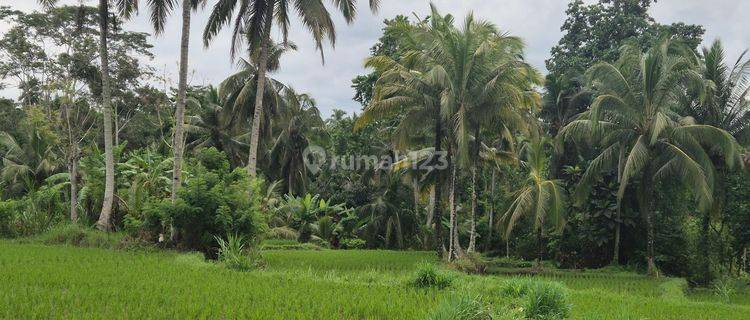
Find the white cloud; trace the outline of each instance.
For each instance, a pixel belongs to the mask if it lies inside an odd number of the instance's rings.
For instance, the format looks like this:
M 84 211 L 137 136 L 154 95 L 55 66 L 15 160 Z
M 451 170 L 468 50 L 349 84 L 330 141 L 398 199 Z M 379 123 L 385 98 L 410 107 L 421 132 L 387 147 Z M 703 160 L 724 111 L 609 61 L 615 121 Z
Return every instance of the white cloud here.
M 371 47 L 381 34 L 382 21 L 398 14 L 425 16 L 429 11 L 429 0 L 383 0 L 380 11 L 376 14 L 371 14 L 362 1 L 358 19 L 348 26 L 339 15 L 334 15 L 337 28 L 337 42 L 334 50 L 329 46 L 325 48 L 326 64 L 323 65 L 306 31 L 295 23 L 289 38 L 299 46 L 299 50 L 283 57 L 281 70 L 273 76 L 290 85 L 301 92 L 308 92 L 317 100 L 322 111 L 327 115 L 335 107 L 351 112 L 360 110 L 360 106 L 350 99 L 354 94 L 350 86 L 352 78 L 365 72 L 362 65 Z M 527 58 L 534 65 L 544 71 L 544 61 L 549 55 L 550 48 L 556 43 L 561 34 L 559 29 L 565 18 L 566 0 L 436 0 L 435 3 L 442 13 L 451 13 L 460 21 L 469 12 L 473 11 L 478 18 L 493 22 L 501 29 L 523 38 L 527 44 Z M 735 58 L 742 50 L 750 45 L 750 35 L 745 31 L 746 23 L 750 18 L 750 1 L 738 0 L 661 0 L 651 9 L 656 20 L 665 23 L 678 21 L 703 24 L 707 29 L 706 40 L 711 41 L 720 35 L 725 44 L 727 52 Z M 192 84 L 217 84 L 235 69 L 229 59 L 229 30 L 224 31 L 207 49 L 203 47 L 200 37 L 208 16 L 209 7 L 192 17 L 190 59 Z M 175 12 L 170 19 L 166 31 L 162 36 L 153 38 L 155 58 L 151 64 L 160 70 L 165 69 L 175 80 L 179 54 L 180 25 L 179 12 Z M 151 32 L 144 9 L 142 15 L 128 22 L 128 28 L 135 31 Z M 38 7 L 33 0 L 0 0 L 0 5 L 9 5 L 15 8 L 28 11 Z M 77 3 L 77 0 L 63 0 L 64 4 Z M 7 90 L 0 95 L 16 97 Z M 0 33 L 5 28 L 0 25 Z M 89 1 L 93 6 L 96 1 Z

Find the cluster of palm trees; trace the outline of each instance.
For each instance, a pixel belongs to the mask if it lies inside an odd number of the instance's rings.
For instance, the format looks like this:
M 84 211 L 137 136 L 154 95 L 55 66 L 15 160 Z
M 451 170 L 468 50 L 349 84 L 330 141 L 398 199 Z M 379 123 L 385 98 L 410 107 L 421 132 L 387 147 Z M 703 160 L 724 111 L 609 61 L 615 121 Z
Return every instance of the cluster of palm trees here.
M 523 60 L 523 44 L 519 39 L 501 33 L 491 24 L 477 20 L 470 14 L 458 28 L 452 16 L 440 14 L 433 5 L 430 19 L 414 24 L 404 22 L 393 24 L 405 53 L 398 59 L 377 55 L 366 62 L 379 73 L 372 101 L 357 122 L 360 127 L 375 120 L 398 117 L 393 144 L 396 149 L 423 149 L 428 155 L 411 161 L 436 164 L 440 154 L 445 154 L 450 165 L 447 170 L 422 171 L 418 180 L 433 187 L 434 210 L 429 215 L 434 224 L 436 250 L 451 261 L 464 253 L 458 238 L 456 185 L 463 172 L 468 172 L 471 186 L 469 241 L 466 251 L 476 251 L 477 173 L 483 166 L 493 168 L 499 163 L 517 160 L 528 174 L 502 219 L 489 219 L 503 225 L 506 239 L 521 216 L 532 216 L 539 240 L 550 226 L 562 230 L 569 191 L 550 175 L 550 156 L 566 142 L 585 146 L 597 153 L 577 187 L 570 191 L 579 202 L 585 200 L 594 181 L 605 174 L 615 173 L 619 186 L 617 194 L 618 213 L 627 194 L 633 194 L 646 225 L 648 269 L 655 274 L 653 194 L 663 181 L 681 181 L 692 192 L 702 213 L 716 207 L 717 181 L 722 172 L 740 165 L 741 146 L 737 141 L 747 141 L 748 112 L 749 62 L 738 62 L 731 70 L 723 64 L 724 57 L 719 43 L 699 54 L 667 35 L 645 52 L 635 45 L 625 45 L 617 63 L 600 63 L 593 66 L 580 78 L 566 81 L 581 81 L 584 88 L 579 92 L 566 92 L 561 83 L 560 90 L 547 92 L 547 100 L 557 110 L 549 131 L 556 135 L 555 139 L 544 136 L 537 119 L 542 96 L 535 90 L 542 82 L 540 75 Z M 443 240 L 441 211 L 444 207 L 449 211 L 447 249 Z M 580 105 L 591 98 L 591 105 Z M 428 137 L 433 143 L 424 143 Z
M 446 160 L 450 164 L 448 170 L 433 170 L 425 173 L 419 180 L 432 182 L 434 210 L 429 219 L 435 223 L 435 240 L 439 253 L 443 253 L 442 208 L 447 207 L 450 212 L 447 259 L 458 258 L 464 251 L 459 242 L 458 231 L 456 184 L 459 168 L 471 171 L 472 188 L 470 240 L 467 251 L 476 251 L 477 169 L 485 163 L 499 163 L 508 159 L 508 148 L 513 139 L 510 132 L 529 132 L 529 120 L 540 101 L 540 97 L 533 87 L 541 83 L 541 75 L 523 60 L 523 44 L 520 39 L 503 33 L 490 23 L 476 19 L 470 14 L 459 29 L 451 15 L 443 15 L 432 5 L 430 19 L 416 24 L 398 21 L 394 28 L 402 39 L 405 53 L 399 61 L 381 55 L 368 60 L 367 65 L 376 69 L 381 75 L 376 84 L 373 100 L 358 121 L 359 127 L 374 120 L 399 114 L 401 118 L 394 134 L 394 146 L 399 149 L 427 148 L 430 155 L 413 160 L 435 164 Z M 430 145 L 414 144 L 418 136 L 429 136 L 434 142 Z M 448 205 L 443 204 L 443 186 L 448 188 Z
M 287 40 L 291 14 L 296 11 L 301 22 L 308 28 L 322 54 L 324 40 L 328 39 L 333 46 L 335 42 L 335 27 L 327 7 L 322 1 L 292 0 L 216 0 L 203 36 L 203 41 L 206 46 L 227 25 L 232 24 L 232 57 L 236 54 L 243 43 L 248 42 L 251 52 L 257 52 L 258 59 L 257 70 L 256 92 L 265 92 L 269 54 L 272 48 L 271 33 L 274 22 L 282 32 L 284 44 Z M 114 14 L 126 19 L 139 12 L 139 2 L 135 0 L 114 1 L 114 12 L 110 9 L 111 0 L 99 0 L 100 40 L 99 46 L 102 86 L 101 103 L 104 125 L 105 167 L 105 189 L 101 213 L 97 224 L 98 228 L 107 231 L 112 229 L 112 209 L 115 187 L 115 167 L 113 139 L 110 72 L 109 67 L 108 39 L 110 24 L 110 16 Z M 208 4 L 208 0 L 183 0 L 181 4 L 182 11 L 182 26 L 180 47 L 179 78 L 175 114 L 175 123 L 172 144 L 174 155 L 173 177 L 171 197 L 174 202 L 181 183 L 181 172 L 184 149 L 184 125 L 187 85 L 191 12 Z M 250 138 L 250 149 L 247 165 L 248 170 L 253 177 L 256 173 L 257 155 L 264 99 L 262 95 L 256 95 Z M 163 32 L 167 17 L 178 5 L 177 0 L 146 1 L 150 12 L 150 19 L 157 34 Z M 331 0 L 332 4 L 343 14 L 347 22 L 352 22 L 356 16 L 357 8 L 355 0 Z M 56 4 L 58 0 L 39 0 L 39 3 L 48 8 Z M 369 0 L 371 9 L 376 10 L 380 0 Z

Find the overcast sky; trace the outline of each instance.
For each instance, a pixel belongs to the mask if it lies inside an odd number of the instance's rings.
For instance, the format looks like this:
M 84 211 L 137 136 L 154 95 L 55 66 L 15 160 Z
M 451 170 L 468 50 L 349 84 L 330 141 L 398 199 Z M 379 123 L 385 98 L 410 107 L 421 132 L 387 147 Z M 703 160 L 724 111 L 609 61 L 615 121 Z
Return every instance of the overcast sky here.
M 322 65 L 307 32 L 296 24 L 289 37 L 299 46 L 299 51 L 283 56 L 281 70 L 272 76 L 302 92 L 310 93 L 317 101 L 320 108 L 326 116 L 335 108 L 351 112 L 361 110 L 359 104 L 351 99 L 354 94 L 351 88 L 351 79 L 360 74 L 366 73 L 362 65 L 369 53 L 369 49 L 381 35 L 382 21 L 400 14 L 424 16 L 429 12 L 429 0 L 382 0 L 381 10 L 376 14 L 371 14 L 363 5 L 357 20 L 348 26 L 338 14 L 334 15 L 337 28 L 336 48 L 326 47 L 326 64 Z M 524 39 L 527 45 L 527 60 L 544 72 L 544 61 L 549 55 L 550 49 L 561 36 L 560 27 L 564 20 L 568 0 L 434 0 L 442 13 L 451 13 L 459 19 L 472 10 L 479 18 L 493 22 L 501 29 Z M 660 23 L 682 22 L 703 25 L 707 30 L 704 41 L 711 42 L 717 38 L 721 38 L 730 57 L 735 60 L 740 52 L 750 47 L 750 0 L 661 0 L 651 8 L 651 15 Z M 190 81 L 192 85 L 216 84 L 236 69 L 229 59 L 229 30 L 225 30 L 212 44 L 210 48 L 204 48 L 200 39 L 210 6 L 194 15 L 192 19 L 190 57 L 191 74 Z M 149 63 L 161 72 L 166 71 L 176 83 L 179 55 L 180 26 L 181 22 L 178 9 L 170 18 L 164 34 L 151 39 L 155 58 Z M 36 0 L 0 0 L 0 4 L 24 11 L 39 9 Z M 129 30 L 150 32 L 146 10 L 142 10 L 141 15 L 126 23 Z M 10 98 L 17 98 L 17 90 L 5 89 L 0 95 Z M 61 4 L 77 4 L 79 0 L 62 0 Z M 88 5 L 95 5 L 96 1 L 88 0 Z M 0 25 L 0 33 L 8 27 Z M 368 1 L 360 0 L 364 6 Z M 216 1 L 209 0 L 210 5 Z

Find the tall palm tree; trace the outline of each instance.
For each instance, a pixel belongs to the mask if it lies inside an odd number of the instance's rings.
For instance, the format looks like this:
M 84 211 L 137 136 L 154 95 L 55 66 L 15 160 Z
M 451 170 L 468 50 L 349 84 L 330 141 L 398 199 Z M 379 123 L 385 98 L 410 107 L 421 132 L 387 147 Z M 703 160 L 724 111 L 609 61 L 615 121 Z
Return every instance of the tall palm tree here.
M 532 130 L 530 138 L 525 141 L 519 151 L 522 167 L 528 168 L 528 175 L 524 184 L 515 192 L 513 201 L 508 209 L 499 221 L 507 226 L 504 235 L 506 243 L 519 218 L 528 215 L 533 215 L 534 226 L 537 233 L 538 249 L 537 267 L 541 267 L 541 263 L 544 253 L 544 244 L 543 240 L 545 229 L 551 225 L 559 230 L 563 228 L 566 203 L 566 196 L 564 188 L 559 180 L 549 179 L 547 151 L 552 149 L 552 142 L 547 138 L 542 136 L 538 130 Z
M 214 7 L 210 16 L 203 35 L 204 43 L 207 46 L 223 27 L 230 23 L 234 16 L 231 51 L 232 57 L 237 52 L 242 41 L 246 39 L 251 43 L 250 48 L 259 50 L 257 92 L 265 92 L 267 64 L 271 45 L 271 31 L 275 18 L 277 26 L 281 29 L 284 42 L 287 42 L 291 11 L 294 8 L 304 26 L 308 28 L 322 57 L 323 42 L 326 37 L 335 46 L 335 28 L 328 9 L 321 0 L 242 0 L 219 0 Z M 262 95 L 256 95 L 250 140 L 250 148 L 247 167 L 252 177 L 256 175 L 258 149 L 264 99 Z M 347 22 L 352 22 L 356 14 L 356 5 L 354 0 L 331 0 L 343 15 Z M 370 7 L 375 11 L 379 4 L 380 0 L 370 0 Z M 237 9 L 237 16 L 233 15 Z
M 172 202 L 175 202 L 177 198 L 177 192 L 181 186 L 182 176 L 182 166 L 184 150 L 184 134 L 185 112 L 187 88 L 187 77 L 189 62 L 189 48 L 191 17 L 191 9 L 195 10 L 199 4 L 205 5 L 207 0 L 182 0 L 182 23 L 180 49 L 180 57 L 179 76 L 177 98 L 175 109 L 175 126 L 173 140 L 173 169 L 171 195 Z M 152 21 L 158 34 L 163 28 L 164 14 L 156 14 L 158 10 L 152 9 Z M 152 1 L 152 6 L 156 6 L 156 3 L 162 3 L 162 7 L 170 7 L 169 1 Z M 153 17 L 158 16 L 158 19 Z
M 586 76 L 595 95 L 591 109 L 562 129 L 561 139 L 572 139 L 597 145 L 601 151 L 588 167 L 582 177 L 576 192 L 579 202 L 584 198 L 597 176 L 605 172 L 617 172 L 619 181 L 618 208 L 622 206 L 622 200 L 628 189 L 635 189 L 638 205 L 647 227 L 647 261 L 649 274 L 657 275 L 654 248 L 653 194 L 661 181 L 678 180 L 690 186 L 701 210 L 707 209 L 713 201 L 713 190 L 715 171 L 709 153 L 719 153 L 726 161 L 726 165 L 731 167 L 737 158 L 738 146 L 734 138 L 726 131 L 709 125 L 697 125 L 692 118 L 682 117 L 675 113 L 679 95 L 687 90 L 703 90 L 705 84 L 697 68 L 697 59 L 693 52 L 675 40 L 665 38 L 644 53 L 634 45 L 625 47 L 617 64 L 599 63 L 589 69 Z
M 722 42 L 717 39 L 710 47 L 704 47 L 700 59 L 700 71 L 704 78 L 709 81 L 705 98 L 701 100 L 696 97 L 685 95 L 684 114 L 693 117 L 699 123 L 716 127 L 729 132 L 742 146 L 747 146 L 750 140 L 750 59 L 745 60 L 747 51 L 743 52 L 731 68 L 727 63 Z M 710 253 L 710 226 L 712 218 L 719 217 L 723 211 L 725 188 L 725 181 L 728 169 L 717 162 L 717 176 L 715 180 L 715 200 L 711 208 L 703 213 L 702 224 L 703 239 L 700 247 L 704 257 L 703 270 L 703 282 L 708 284 L 711 280 L 709 261 Z
M 325 125 L 314 100 L 305 94 L 297 94 L 293 89 L 287 89 L 284 95 L 284 107 L 279 117 L 277 125 L 279 132 L 270 151 L 270 171 L 278 173 L 277 179 L 285 182 L 289 194 L 300 194 L 305 192 L 307 187 L 309 174 L 304 162 L 303 155 L 304 150 L 311 144 L 315 135 L 323 134 Z
M 381 75 L 376 84 L 372 101 L 357 120 L 355 129 L 359 129 L 374 121 L 399 115 L 400 120 L 394 131 L 393 142 L 396 149 L 403 150 L 409 146 L 412 137 L 420 135 L 431 135 L 434 142 L 429 150 L 423 150 L 422 154 L 429 154 L 431 158 L 423 162 L 427 166 L 442 167 L 437 170 L 433 170 L 434 190 L 432 194 L 434 207 L 435 248 L 438 254 L 442 256 L 444 250 L 442 232 L 442 185 L 445 181 L 444 172 L 446 159 L 443 154 L 443 144 L 446 137 L 445 132 L 446 123 L 440 112 L 440 93 L 445 85 L 438 75 L 439 71 L 437 66 L 428 66 L 419 54 L 419 47 L 414 47 L 409 55 L 400 61 L 396 61 L 386 56 L 379 56 L 368 59 L 366 66 L 375 68 Z M 432 19 L 433 26 L 438 25 L 442 22 L 437 19 Z M 410 26 L 402 26 L 407 34 L 412 30 Z
M 260 78 L 258 68 L 258 57 L 256 53 L 246 60 L 242 59 L 239 63 L 241 70 L 225 79 L 218 87 L 219 98 L 223 103 L 223 109 L 226 114 L 227 126 L 229 130 L 237 134 L 241 132 L 248 132 L 247 128 L 252 124 L 245 120 L 254 117 L 257 84 Z M 284 102 L 284 91 L 288 89 L 283 83 L 267 76 L 262 97 L 264 109 L 259 127 L 259 144 L 268 143 L 273 139 L 273 121 L 280 115 Z M 267 63 L 267 72 L 272 72 L 278 69 L 280 56 L 287 51 L 297 49 L 292 43 L 278 45 L 274 44 L 271 49 Z M 241 139 L 245 144 L 249 144 L 249 134 L 244 134 Z

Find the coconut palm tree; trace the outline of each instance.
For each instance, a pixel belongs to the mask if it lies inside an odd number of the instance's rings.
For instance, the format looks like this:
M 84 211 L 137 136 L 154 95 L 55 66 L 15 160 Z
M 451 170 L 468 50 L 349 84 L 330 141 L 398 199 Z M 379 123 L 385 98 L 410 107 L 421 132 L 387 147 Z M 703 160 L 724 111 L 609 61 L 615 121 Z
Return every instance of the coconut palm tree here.
M 43 184 L 44 180 L 63 166 L 58 160 L 59 156 L 56 152 L 57 142 L 55 137 L 47 134 L 35 127 L 24 129 L 22 139 L 17 139 L 6 132 L 0 132 L 0 145 L 5 151 L 2 157 L 2 170 L 0 170 L 0 179 L 7 187 L 8 194 L 20 194 L 33 191 Z
M 550 139 L 542 136 L 538 130 L 532 130 L 530 138 L 524 141 L 519 151 L 519 155 L 522 160 L 521 165 L 529 171 L 525 182 L 520 189 L 515 192 L 513 201 L 499 222 L 507 226 L 504 235 L 507 241 L 517 222 L 523 216 L 531 215 L 534 222 L 533 226 L 537 233 L 538 249 L 537 267 L 541 267 L 544 253 L 544 244 L 543 240 L 545 229 L 551 226 L 561 231 L 565 221 L 566 195 L 564 188 L 559 180 L 549 179 L 547 151 L 552 149 L 552 144 Z
M 271 31 L 274 21 L 281 30 L 284 44 L 286 43 L 290 24 L 291 9 L 296 11 L 302 23 L 311 33 L 318 49 L 322 57 L 323 42 L 326 37 L 335 46 L 335 28 L 328 9 L 321 0 L 283 0 L 279 1 L 259 0 L 240 1 L 236 0 L 219 0 L 214 7 L 210 16 L 203 35 L 204 45 L 208 46 L 211 40 L 234 18 L 231 51 L 232 57 L 237 52 L 242 42 L 246 39 L 250 42 L 250 49 L 258 49 L 258 71 L 257 92 L 265 92 L 267 64 L 271 45 Z M 250 174 L 254 177 L 256 173 L 259 139 L 264 100 L 262 95 L 256 95 L 250 140 L 250 149 L 247 168 Z M 347 22 L 352 22 L 356 15 L 356 0 L 332 0 L 332 2 L 343 15 Z M 375 11 L 379 4 L 380 0 L 370 0 L 370 7 Z
M 697 68 L 697 58 L 693 52 L 674 39 L 665 38 L 644 53 L 635 46 L 624 46 L 620 60 L 616 64 L 600 63 L 591 67 L 586 75 L 595 97 L 589 110 L 561 130 L 561 139 L 571 139 L 596 145 L 601 150 L 583 175 L 576 191 L 576 199 L 582 201 L 598 175 L 607 172 L 617 172 L 619 183 L 618 198 L 618 209 L 626 192 L 634 189 L 642 216 L 645 220 L 647 229 L 647 260 L 649 274 L 657 275 L 654 245 L 653 194 L 661 181 L 678 180 L 689 186 L 697 201 L 701 210 L 705 210 L 712 204 L 715 169 L 711 161 L 710 152 L 720 154 L 726 161 L 726 165 L 731 167 L 739 155 L 737 142 L 727 131 L 708 125 L 696 124 L 693 118 L 682 117 L 675 112 L 680 94 L 688 90 L 704 91 L 705 83 Z
M 705 98 L 701 99 L 689 95 L 685 95 L 684 114 L 693 117 L 699 123 L 716 127 L 728 131 L 742 146 L 747 146 L 750 140 L 750 59 L 745 60 L 747 51 L 743 52 L 731 68 L 727 63 L 724 50 L 721 41 L 717 40 L 709 47 L 704 47 L 700 59 L 700 71 L 704 78 L 709 81 Z M 703 268 L 703 282 L 708 284 L 711 280 L 709 266 L 710 248 L 709 237 L 711 220 L 720 216 L 723 210 L 727 169 L 716 158 L 717 172 L 715 183 L 715 200 L 710 210 L 704 212 L 702 224 L 703 237 L 701 247 L 702 252 L 705 258 Z
M 238 166 L 244 161 L 244 151 L 247 147 L 247 144 L 241 141 L 242 134 L 234 131 L 230 124 L 231 113 L 224 111 L 224 103 L 220 97 L 217 89 L 211 86 L 194 95 L 191 95 L 187 100 L 187 105 L 191 106 L 194 110 L 200 110 L 196 115 L 188 116 L 186 124 L 186 132 L 192 140 L 194 135 L 196 137 L 185 146 L 189 150 L 207 147 L 214 147 L 224 152 L 229 158 L 233 165 Z
M 284 95 L 284 104 L 276 126 L 280 131 L 276 137 L 270 152 L 269 171 L 281 175 L 275 178 L 284 182 L 289 194 L 300 194 L 306 191 L 309 175 L 307 168 L 304 163 L 303 152 L 312 142 L 315 135 L 320 135 L 324 133 L 325 124 L 322 118 L 314 100 L 305 94 L 298 94 L 292 89 L 286 89 Z
M 247 132 L 247 127 L 253 124 L 245 120 L 254 118 L 256 94 L 257 84 L 260 78 L 258 68 L 257 55 L 252 55 L 249 60 L 243 59 L 239 62 L 241 70 L 225 79 L 218 87 L 219 99 L 225 104 L 223 109 L 226 114 L 227 126 L 231 131 L 238 134 L 242 131 Z M 258 143 L 269 143 L 273 137 L 273 120 L 279 116 L 284 102 L 284 92 L 287 88 L 284 84 L 270 77 L 266 77 L 267 83 L 264 87 L 262 121 L 258 127 L 261 139 Z M 271 48 L 271 52 L 267 67 L 269 73 L 277 70 L 280 56 L 286 51 L 296 49 L 292 43 L 287 45 L 275 45 Z M 240 140 L 249 145 L 251 134 L 244 134 Z

